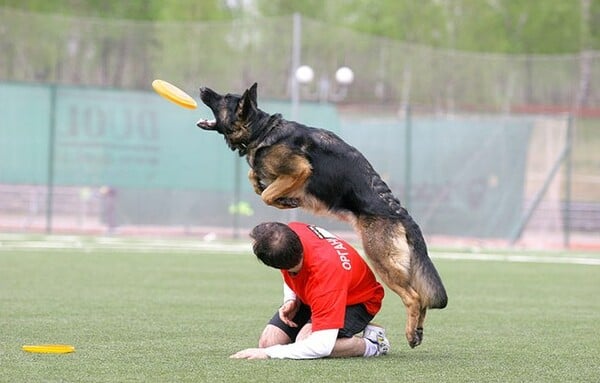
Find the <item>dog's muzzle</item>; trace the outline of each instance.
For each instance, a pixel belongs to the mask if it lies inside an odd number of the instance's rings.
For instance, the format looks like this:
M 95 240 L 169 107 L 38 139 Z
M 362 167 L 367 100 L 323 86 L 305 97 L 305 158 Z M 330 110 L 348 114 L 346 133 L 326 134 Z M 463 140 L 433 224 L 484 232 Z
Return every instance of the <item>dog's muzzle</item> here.
M 215 128 L 216 124 L 216 120 L 211 120 L 201 119 L 195 124 L 199 127 L 206 130 L 212 130 Z

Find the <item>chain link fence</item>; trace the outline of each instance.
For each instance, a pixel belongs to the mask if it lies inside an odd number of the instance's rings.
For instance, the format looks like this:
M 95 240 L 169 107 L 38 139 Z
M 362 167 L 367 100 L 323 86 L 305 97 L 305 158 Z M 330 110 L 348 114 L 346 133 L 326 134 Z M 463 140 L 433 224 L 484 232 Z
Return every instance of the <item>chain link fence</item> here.
M 448 197 L 461 192 L 460 177 L 427 183 L 427 178 L 443 172 L 449 157 L 438 157 L 434 170 L 424 153 L 434 151 L 451 156 L 462 150 L 466 158 L 461 164 L 493 163 L 495 159 L 476 149 L 478 138 L 482 148 L 500 142 L 510 148 L 510 140 L 493 141 L 511 129 L 502 126 L 520 126 L 514 147 L 524 142 L 516 169 L 523 169 L 523 185 L 512 191 L 519 201 L 502 207 L 516 214 L 511 229 L 491 230 L 486 236 L 509 238 L 520 228 L 564 233 L 565 211 L 570 211 L 569 222 L 573 230 L 597 236 L 600 226 L 599 205 L 600 165 L 600 52 L 583 52 L 578 55 L 529 56 L 472 53 L 435 49 L 367 35 L 311 20 L 288 17 L 265 19 L 248 18 L 225 22 L 157 23 L 42 15 L 0 8 L 0 75 L 2 99 L 0 137 L 5 153 L 2 161 L 18 167 L 28 160 L 6 154 L 13 143 L 10 132 L 24 123 L 36 125 L 52 116 L 50 103 L 26 118 L 27 106 L 38 103 L 37 84 L 55 84 L 63 94 L 70 88 L 92 90 L 80 94 L 80 103 L 107 105 L 105 90 L 128 90 L 121 102 L 118 96 L 104 112 L 119 124 L 131 117 L 139 130 L 149 123 L 145 116 L 124 116 L 117 105 L 133 98 L 147 104 L 151 81 L 157 77 L 173 82 L 196 97 L 200 86 L 209 86 L 221 92 L 240 92 L 258 81 L 260 103 L 271 102 L 274 113 L 283 111 L 286 117 L 333 130 L 366 153 L 400 198 L 410 201 L 415 214 L 431 232 L 456 236 L 483 236 L 470 229 L 454 232 L 438 229 L 441 221 L 453 222 L 439 206 L 447 206 Z M 0 178 L 1 209 L 12 212 L 3 227 L 30 230 L 46 228 L 45 217 L 36 225 L 27 225 L 47 213 L 47 163 L 38 178 L 27 180 L 22 167 L 9 177 L 5 166 Z M 67 227 L 79 228 L 89 214 L 100 217 L 99 226 L 111 220 L 105 211 L 112 192 L 101 188 L 109 183 L 81 175 L 72 180 L 59 180 L 54 189 L 56 203 L 74 198 L 77 203 L 64 202 L 65 208 L 77 206 Z M 289 214 L 260 206 L 251 194 L 235 200 L 235 191 L 227 188 L 220 212 L 225 218 L 210 223 L 210 227 L 247 226 L 262 218 L 287 219 Z M 313 68 L 316 80 L 299 87 L 300 112 L 289 111 L 296 60 Z M 171 191 L 172 199 L 201 205 L 202 194 L 190 187 Z M 230 164 L 220 169 L 234 179 L 236 170 L 245 173 L 244 163 L 238 169 L 230 152 L 223 146 L 214 155 Z M 139 225 L 155 223 L 167 230 L 198 225 L 197 220 L 140 220 Z M 406 183 L 406 160 L 431 190 L 421 193 Z M 333 74 L 343 65 L 354 71 L 354 82 L 348 86 L 337 84 Z M 119 170 L 132 178 L 143 177 L 144 164 L 132 156 L 130 165 Z M 409 122 L 416 148 L 408 158 L 403 152 Z M 498 174 L 484 173 L 484 189 L 499 185 Z M 69 116 L 71 127 L 90 123 L 84 117 Z M 332 119 L 320 119 L 321 107 L 334 109 Z M 11 105 L 11 99 L 24 90 L 24 104 Z M 178 122 L 186 124 L 180 116 L 164 122 L 170 130 Z M 31 130 L 22 145 L 42 139 Z M 371 152 L 367 144 L 381 141 L 382 150 Z M 106 153 L 116 143 L 96 142 Z M 190 169 L 190 177 L 199 177 L 202 168 Z M 241 202 L 252 201 L 252 217 Z M 162 125 L 156 128 L 163 140 L 167 133 Z M 56 156 L 65 156 L 64 148 L 57 147 Z M 436 137 L 427 148 L 427 134 Z M 567 137 L 568 127 L 573 129 L 572 142 Z M 154 190 L 153 200 L 165 198 Z M 187 211 L 182 203 L 175 210 Z M 185 189 L 185 199 L 177 195 Z M 566 147 L 568 156 L 560 156 Z M 72 146 L 66 153 L 76 153 Z M 201 161 L 215 161 L 214 156 Z M 37 158 L 45 165 L 47 158 Z

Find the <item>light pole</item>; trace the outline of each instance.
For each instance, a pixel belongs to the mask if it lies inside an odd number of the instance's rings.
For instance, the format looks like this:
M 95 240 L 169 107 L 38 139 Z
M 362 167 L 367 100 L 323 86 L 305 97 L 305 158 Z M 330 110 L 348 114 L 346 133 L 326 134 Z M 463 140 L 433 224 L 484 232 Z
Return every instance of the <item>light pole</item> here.
M 343 100 L 347 95 L 348 87 L 354 80 L 354 73 L 348 66 L 342 66 L 335 71 L 335 79 L 336 87 L 332 89 L 330 79 L 325 75 L 321 76 L 316 88 L 309 97 L 316 99 L 321 103 L 328 102 L 338 102 Z M 306 86 L 313 82 L 315 76 L 314 71 L 309 65 L 299 65 L 299 53 L 296 53 L 294 63 L 295 71 L 293 71 L 291 82 L 292 95 L 291 99 L 292 103 L 292 120 L 297 121 L 299 118 L 300 92 L 300 85 Z M 293 221 L 297 220 L 297 212 L 295 208 L 290 211 L 290 220 Z M 299 34 L 300 28 L 300 19 L 295 19 L 295 26 L 294 30 Z M 298 35 L 294 40 L 299 42 Z

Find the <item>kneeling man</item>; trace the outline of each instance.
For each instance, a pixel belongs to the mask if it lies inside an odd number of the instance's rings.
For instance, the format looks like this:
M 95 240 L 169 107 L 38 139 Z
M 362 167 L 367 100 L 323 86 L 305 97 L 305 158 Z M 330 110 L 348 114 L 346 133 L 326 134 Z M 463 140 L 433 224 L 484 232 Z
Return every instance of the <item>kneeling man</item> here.
M 323 229 L 309 224 L 294 222 L 287 225 L 279 222 L 268 222 L 257 225 L 249 235 L 254 240 L 253 250 L 258 259 L 266 265 L 281 270 L 284 283 L 284 295 L 283 304 L 268 323 L 259 340 L 258 348 L 249 348 L 233 354 L 230 358 L 247 359 L 285 358 L 294 359 L 307 359 L 327 357 L 375 356 L 385 354 L 391 349 L 383 327 L 370 323 L 381 307 L 384 290 L 363 258 L 346 242 Z

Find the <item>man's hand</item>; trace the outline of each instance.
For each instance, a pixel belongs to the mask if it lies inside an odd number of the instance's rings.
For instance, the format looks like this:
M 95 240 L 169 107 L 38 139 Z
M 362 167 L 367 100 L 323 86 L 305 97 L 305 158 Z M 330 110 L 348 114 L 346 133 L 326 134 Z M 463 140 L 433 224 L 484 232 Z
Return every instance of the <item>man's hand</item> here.
M 280 319 L 287 325 L 291 327 L 297 327 L 297 324 L 294 322 L 292 320 L 298 312 L 301 303 L 297 300 L 290 300 L 285 301 L 278 311 Z
M 269 358 L 264 349 L 262 348 L 247 348 L 249 349 L 242 350 L 230 356 L 230 358 L 237 359 L 267 359 Z

